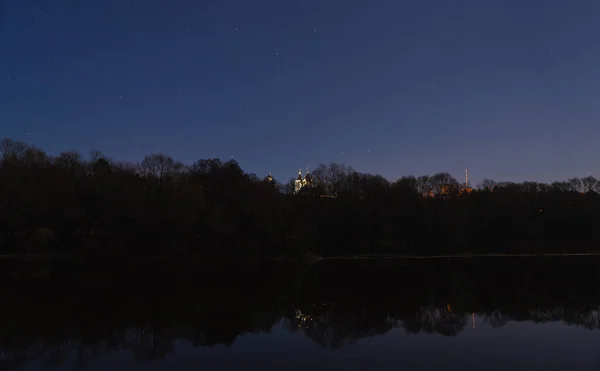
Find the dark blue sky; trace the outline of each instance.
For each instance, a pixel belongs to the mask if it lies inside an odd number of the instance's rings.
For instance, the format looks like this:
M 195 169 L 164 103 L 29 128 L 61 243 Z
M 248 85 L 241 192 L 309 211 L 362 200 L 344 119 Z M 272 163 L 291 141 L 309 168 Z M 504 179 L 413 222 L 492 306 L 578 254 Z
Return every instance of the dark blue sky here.
M 213 1 L 119 0 L 0 0 L 0 136 L 26 141 L 55 154 L 66 149 L 87 152 L 95 148 L 116 159 L 138 162 L 145 154 L 162 151 L 188 164 L 202 158 L 234 156 L 245 170 L 261 176 L 269 172 L 284 181 L 295 175 L 298 168 L 334 161 L 393 179 L 403 175 L 448 171 L 460 179 L 468 166 L 472 179 L 548 181 L 600 173 L 600 0 L 485 1 L 409 0 L 236 0 Z

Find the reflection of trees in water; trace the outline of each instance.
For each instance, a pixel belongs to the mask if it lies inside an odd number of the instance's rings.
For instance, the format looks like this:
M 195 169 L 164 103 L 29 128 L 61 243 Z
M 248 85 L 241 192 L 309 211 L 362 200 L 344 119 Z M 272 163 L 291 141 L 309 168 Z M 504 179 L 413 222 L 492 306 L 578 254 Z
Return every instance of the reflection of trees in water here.
M 593 330 L 600 329 L 600 306 L 588 306 L 590 307 L 574 308 L 547 308 L 534 310 L 530 311 L 530 320 L 533 322 L 540 323 L 562 321 L 567 325 L 578 326 Z
M 486 313 L 483 314 L 483 320 L 485 323 L 489 323 L 493 328 L 498 328 L 502 327 L 511 320 L 510 318 L 502 313 L 498 310 L 493 310 L 493 311 Z
M 153 360 L 162 358 L 173 352 L 177 341 L 184 341 L 196 346 L 232 345 L 240 334 L 270 330 L 281 317 L 280 310 L 283 306 L 274 287 L 263 288 L 259 285 L 255 288 L 241 290 L 232 287 L 208 288 L 188 287 L 166 295 L 160 290 L 151 290 L 129 294 L 118 287 L 110 287 L 98 292 L 75 295 L 60 291 L 54 292 L 43 290 L 23 295 L 21 290 L 14 292 L 4 291 L 6 300 L 0 308 L 0 370 L 17 369 L 26 362 L 37 360 L 48 366 L 74 362 L 80 365 L 86 365 L 96 357 L 115 351 L 128 351 L 138 360 Z
M 173 346 L 174 338 L 151 327 L 147 326 L 147 327 L 127 329 L 123 334 L 123 348 L 132 350 L 133 354 L 139 359 L 152 360 L 162 358 L 173 351 Z
M 425 333 L 446 336 L 456 336 L 470 323 L 471 315 L 475 315 L 493 328 L 499 328 L 511 321 L 528 321 L 536 323 L 555 322 L 563 322 L 568 325 L 581 326 L 588 329 L 600 329 L 600 313 L 598 309 L 580 308 L 576 309 L 568 308 L 541 308 L 505 314 L 499 310 L 478 313 L 458 312 L 449 312 L 445 306 L 435 306 L 431 305 L 418 308 L 412 315 L 402 316 L 382 316 L 372 315 L 363 311 L 360 316 L 349 316 L 347 308 L 343 311 L 336 311 L 336 305 L 328 305 L 324 311 L 319 309 L 312 311 L 308 309 L 295 309 L 295 315 L 286 318 L 287 327 L 292 331 L 301 331 L 318 345 L 325 347 L 338 348 L 356 341 L 362 338 L 383 334 L 394 328 L 402 328 L 409 334 Z
M 227 288 L 182 288 L 167 298 L 153 291 L 131 295 L 120 295 L 117 289 L 82 296 L 59 292 L 40 294 L 7 296 L 0 309 L 0 370 L 18 369 L 26 361 L 39 360 L 48 365 L 57 365 L 68 361 L 84 365 L 101 355 L 116 351 L 128 351 L 140 360 L 155 360 L 174 352 L 177 341 L 185 341 L 196 347 L 231 346 L 240 335 L 270 331 L 275 324 L 280 323 L 291 331 L 300 332 L 322 347 L 339 348 L 364 338 L 384 334 L 395 328 L 408 334 L 424 333 L 455 337 L 470 326 L 472 312 L 476 313 L 477 322 L 499 329 L 511 321 L 552 322 L 560 321 L 572 326 L 595 330 L 600 328 L 600 290 L 589 282 L 599 282 L 594 277 L 596 269 L 577 269 L 565 274 L 554 268 L 505 267 L 508 273 L 487 267 L 471 272 L 472 266 L 461 267 L 456 275 L 451 269 L 434 265 L 429 270 L 421 267 L 412 271 L 409 265 L 389 272 L 384 269 L 353 279 L 355 271 L 326 270 L 330 275 L 311 276 L 312 281 L 293 284 L 278 277 L 264 281 L 247 283 L 243 289 L 237 288 L 242 280 Z M 568 276 L 570 281 L 561 283 Z
M 326 307 L 325 311 L 321 313 L 308 311 L 296 310 L 302 314 L 301 319 L 296 318 L 288 318 L 292 330 L 299 329 L 316 343 L 324 347 L 338 348 L 346 344 L 351 343 L 359 339 L 386 333 L 394 328 L 404 328 L 407 333 L 435 333 L 447 336 L 455 336 L 467 325 L 467 317 L 465 313 L 456 313 L 448 312 L 445 307 L 428 306 L 419 308 L 414 314 L 406 317 L 396 316 L 382 313 L 376 314 L 362 308 L 351 309 L 347 307 L 337 310 L 340 306 L 331 304 Z
M 286 317 L 287 326 L 291 331 L 299 330 L 316 343 L 323 347 L 338 348 L 365 337 L 386 333 L 394 327 L 394 323 L 384 314 L 374 316 L 365 307 L 353 306 L 349 303 L 329 302 L 331 303 L 322 303 L 295 310 Z
M 182 318 L 180 323 L 132 326 L 109 332 L 91 328 L 81 328 L 80 334 L 75 327 L 60 337 L 53 333 L 37 333 L 39 339 L 28 344 L 4 334 L 0 351 L 0 370 L 18 369 L 24 362 L 37 359 L 49 366 L 59 365 L 72 358 L 81 365 L 87 364 L 97 356 L 120 350 L 130 351 L 138 360 L 153 360 L 162 358 L 174 351 L 175 340 L 184 340 L 195 346 L 231 345 L 240 334 L 267 331 L 280 319 L 277 310 L 272 312 L 272 320 L 269 326 L 251 322 L 244 323 L 233 320 L 234 326 L 225 319 L 218 320 L 218 326 L 203 318 Z M 381 308 L 358 305 L 351 303 L 328 302 L 287 311 L 283 323 L 290 331 L 300 331 L 318 345 L 334 349 L 342 347 L 364 338 L 384 334 L 394 328 L 401 328 L 411 334 L 425 333 L 456 337 L 469 323 L 471 314 L 466 312 L 449 312 L 444 305 L 430 305 L 419 307 L 411 313 L 405 310 L 396 310 L 394 314 L 385 313 Z M 476 314 L 493 328 L 501 327 L 510 321 L 554 322 L 559 321 L 589 329 L 600 329 L 600 315 L 597 307 L 577 308 L 548 307 L 504 314 L 500 309 Z M 42 329 L 38 327 L 27 329 L 31 332 Z M 387 312 L 394 312 L 395 308 L 389 307 Z
M 7 343 L 3 343 L 0 349 L 0 370 L 17 370 L 26 362 L 34 360 L 41 360 L 43 364 L 51 368 L 61 365 L 68 359 L 73 359 L 80 365 L 84 365 L 94 358 L 117 350 L 122 349 L 122 344 L 116 339 L 98 339 L 96 342 L 88 344 L 82 341 L 75 339 L 53 343 L 45 339 L 33 343 L 25 349 L 15 348 L 10 346 L 10 341 Z
M 117 331 L 111 338 L 103 338 L 105 332 L 97 331 L 97 338 L 83 341 L 78 333 L 73 333 L 70 340 L 60 340 L 50 334 L 38 333 L 42 341 L 37 341 L 20 348 L 13 346 L 10 338 L 5 337 L 0 340 L 0 370 L 18 369 L 25 361 L 40 360 L 47 366 L 57 366 L 62 364 L 66 361 L 75 359 L 78 364 L 85 365 L 96 357 L 116 351 L 129 350 L 137 360 L 153 360 L 160 359 L 173 352 L 175 340 L 183 340 L 195 346 L 208 347 L 221 344 L 229 346 L 234 343 L 237 337 L 242 334 L 260 331 L 253 325 L 248 325 L 247 329 L 242 328 L 234 329 L 225 326 L 221 329 L 200 327 L 192 321 L 187 324 L 183 322 L 166 331 L 161 331 L 151 326 L 130 326 Z M 185 330 L 187 326 L 198 329 L 194 331 Z M 37 330 L 35 327 L 24 330 L 33 332 Z
M 445 307 L 427 306 L 419 309 L 413 318 L 402 319 L 402 324 L 408 333 L 417 333 L 421 332 L 430 333 L 436 333 L 447 336 L 455 336 L 466 326 L 467 322 L 466 313 L 459 313 L 449 312 Z
M 573 310 L 566 310 L 564 322 L 570 325 L 582 326 L 588 329 L 600 329 L 600 305 L 595 307 L 584 310 L 579 311 Z

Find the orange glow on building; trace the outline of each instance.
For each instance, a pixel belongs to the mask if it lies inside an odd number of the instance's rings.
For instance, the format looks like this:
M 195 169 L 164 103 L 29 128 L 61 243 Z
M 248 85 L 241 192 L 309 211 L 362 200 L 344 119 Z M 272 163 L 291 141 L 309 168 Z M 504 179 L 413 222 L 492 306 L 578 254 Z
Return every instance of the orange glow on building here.
M 467 193 L 466 194 L 473 192 L 473 189 L 470 187 L 466 188 L 461 188 L 459 192 L 459 196 L 460 195 Z

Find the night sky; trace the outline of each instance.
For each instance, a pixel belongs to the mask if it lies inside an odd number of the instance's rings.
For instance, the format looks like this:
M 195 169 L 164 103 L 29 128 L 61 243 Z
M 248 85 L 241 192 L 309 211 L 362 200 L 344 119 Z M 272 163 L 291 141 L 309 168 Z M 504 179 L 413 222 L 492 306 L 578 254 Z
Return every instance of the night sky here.
M 262 176 L 270 172 L 283 182 L 294 176 L 299 168 L 333 161 L 350 165 L 360 171 L 378 173 L 391 180 L 403 175 L 422 175 L 446 170 L 461 180 L 466 167 L 474 183 L 482 179 L 554 181 L 574 176 L 600 175 L 600 1 L 586 0 L 462 0 L 267 0 L 101 0 L 0 0 L 0 136 L 25 141 L 53 154 L 74 149 L 86 156 L 94 148 L 117 160 L 138 161 L 148 153 L 164 152 L 187 164 L 202 158 L 236 159 L 246 171 Z

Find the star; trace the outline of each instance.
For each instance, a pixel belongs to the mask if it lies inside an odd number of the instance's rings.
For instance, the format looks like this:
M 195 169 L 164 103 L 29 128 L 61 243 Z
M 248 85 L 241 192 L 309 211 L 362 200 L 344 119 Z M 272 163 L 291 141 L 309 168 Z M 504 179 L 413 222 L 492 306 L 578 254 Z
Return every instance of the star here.
M 276 55 L 279 56 L 279 53 L 277 51 Z
M 11 77 L 7 77 L 8 80 L 11 80 Z
M 123 96 L 121 94 L 120 99 L 123 99 Z
M 235 31 L 238 31 L 238 28 L 236 26 Z

